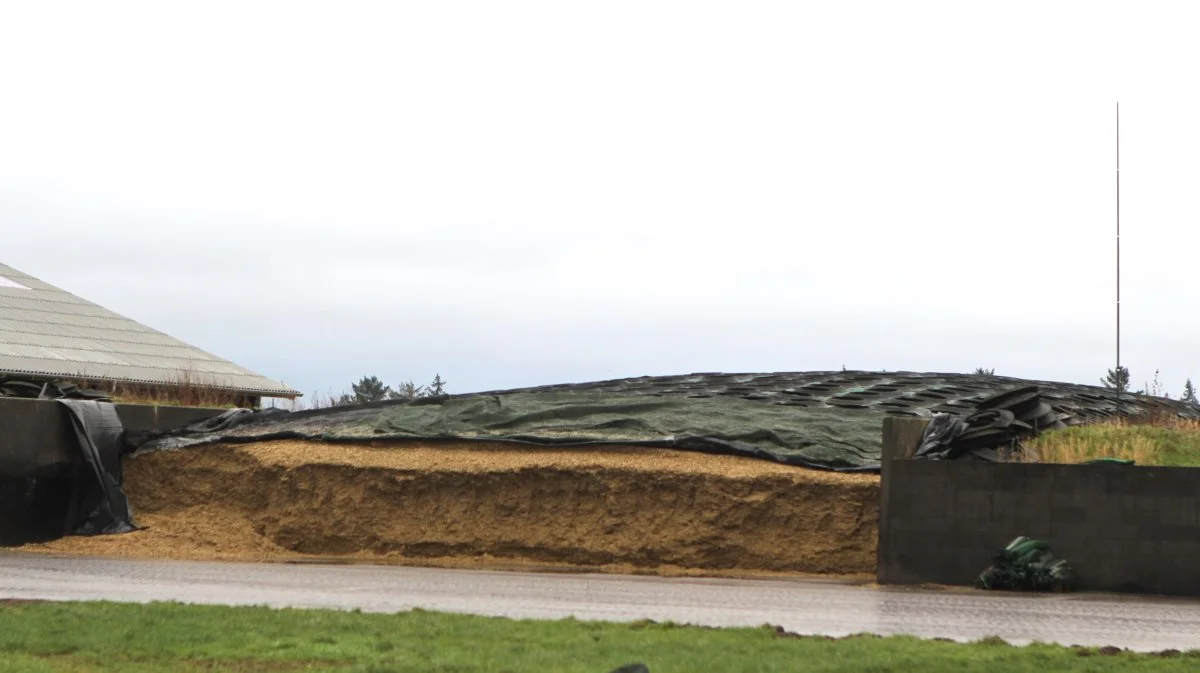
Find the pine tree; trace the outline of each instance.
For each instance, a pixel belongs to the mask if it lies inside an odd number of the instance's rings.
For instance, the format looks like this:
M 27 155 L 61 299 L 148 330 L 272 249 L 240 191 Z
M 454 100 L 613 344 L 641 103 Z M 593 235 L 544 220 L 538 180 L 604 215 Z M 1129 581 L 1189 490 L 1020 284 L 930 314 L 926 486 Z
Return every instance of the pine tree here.
M 391 391 L 390 387 L 383 384 L 381 380 L 373 375 L 369 377 L 364 377 L 357 383 L 351 385 L 355 404 L 360 404 L 371 403 L 381 401 L 388 398 Z
M 427 386 L 426 391 L 427 396 L 433 397 L 445 395 L 445 383 L 443 379 L 441 379 L 440 374 L 436 374 L 434 380 Z
M 398 385 L 395 390 L 389 393 L 388 399 L 395 400 L 411 400 L 423 396 L 425 387 L 417 386 L 411 381 L 407 381 Z
M 995 369 L 976 368 L 973 374 L 975 376 L 993 376 L 995 372 Z
M 1186 382 L 1184 390 L 1181 399 L 1183 402 L 1194 405 L 1200 405 L 1200 400 L 1197 399 L 1196 390 L 1189 377 Z
M 1127 392 L 1129 388 L 1130 374 L 1128 368 L 1121 366 L 1117 370 L 1109 369 L 1106 376 L 1102 381 L 1103 385 L 1107 388 L 1114 389 L 1118 392 Z

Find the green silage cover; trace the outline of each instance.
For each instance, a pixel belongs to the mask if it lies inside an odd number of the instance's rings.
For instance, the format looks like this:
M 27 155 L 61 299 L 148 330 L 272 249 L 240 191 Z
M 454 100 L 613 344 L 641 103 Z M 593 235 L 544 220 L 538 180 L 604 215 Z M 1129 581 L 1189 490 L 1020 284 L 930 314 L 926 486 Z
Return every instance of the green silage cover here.
M 508 441 L 550 445 L 639 444 L 768 458 L 782 463 L 833 470 L 871 470 L 879 467 L 883 415 L 877 412 L 785 406 L 731 397 L 691 398 L 572 392 L 568 393 L 517 393 L 452 397 L 438 403 L 388 403 L 268 416 L 201 439 L 201 443 L 240 441 L 288 437 L 340 441 L 403 439 L 446 439 Z

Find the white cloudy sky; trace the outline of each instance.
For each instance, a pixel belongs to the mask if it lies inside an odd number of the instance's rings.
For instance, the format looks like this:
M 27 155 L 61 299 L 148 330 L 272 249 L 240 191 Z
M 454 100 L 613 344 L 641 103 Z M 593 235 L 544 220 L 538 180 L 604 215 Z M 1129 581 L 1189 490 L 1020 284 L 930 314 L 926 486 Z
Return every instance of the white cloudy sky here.
M 454 392 L 648 374 L 853 368 L 961 371 L 984 365 L 1007 375 L 1095 383 L 1112 364 L 1114 344 L 1114 104 L 1121 101 L 1125 359 L 1137 385 L 1160 369 L 1171 393 L 1200 371 L 1195 262 L 1200 254 L 1200 47 L 1189 3 L 1019 2 L 444 2 L 0 3 L 0 261 L 305 391 L 338 392 L 363 374 L 422 382 L 441 372 Z

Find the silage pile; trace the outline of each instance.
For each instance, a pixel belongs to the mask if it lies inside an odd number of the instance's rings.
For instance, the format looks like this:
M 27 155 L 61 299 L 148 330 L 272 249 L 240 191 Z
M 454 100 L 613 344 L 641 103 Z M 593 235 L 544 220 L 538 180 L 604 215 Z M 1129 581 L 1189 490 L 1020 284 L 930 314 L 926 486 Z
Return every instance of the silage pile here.
M 862 574 L 875 572 L 879 481 L 875 475 L 834 473 L 800 469 L 756 459 L 630 446 L 552 448 L 481 442 L 341 444 L 301 441 L 273 441 L 243 444 L 224 444 L 150 453 L 125 461 L 125 487 L 142 530 L 123 535 L 66 539 L 25 547 L 27 551 L 165 558 L 283 561 L 307 558 L 466 567 L 563 567 L 666 574 L 822 573 Z

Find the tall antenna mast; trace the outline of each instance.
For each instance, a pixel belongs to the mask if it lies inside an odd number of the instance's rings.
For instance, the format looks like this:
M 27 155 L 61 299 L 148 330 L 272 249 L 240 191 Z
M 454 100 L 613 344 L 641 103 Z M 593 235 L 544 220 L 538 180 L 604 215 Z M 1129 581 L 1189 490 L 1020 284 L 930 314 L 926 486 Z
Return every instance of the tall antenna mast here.
M 1119 101 L 1116 105 L 1116 367 L 1115 374 L 1118 398 L 1118 416 L 1121 411 L 1121 397 L 1124 386 L 1120 377 L 1122 373 L 1121 366 L 1121 323 L 1120 242 L 1120 149 L 1119 122 Z

